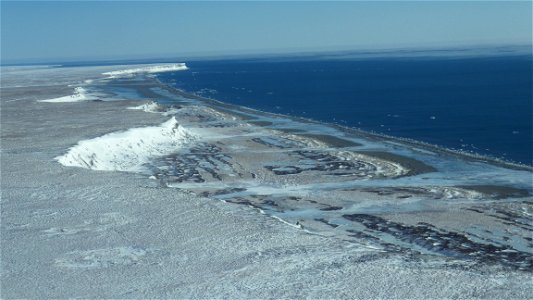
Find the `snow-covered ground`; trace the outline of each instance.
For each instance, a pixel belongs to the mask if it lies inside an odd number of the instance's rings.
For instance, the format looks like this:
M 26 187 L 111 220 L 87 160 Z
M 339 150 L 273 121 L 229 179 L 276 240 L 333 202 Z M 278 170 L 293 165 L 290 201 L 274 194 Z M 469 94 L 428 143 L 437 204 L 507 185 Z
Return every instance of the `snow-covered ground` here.
M 137 152 L 166 145 L 181 148 L 183 135 L 176 125 L 187 117 L 189 124 L 182 124 L 186 130 L 198 117 L 197 126 L 213 126 L 204 130 L 214 132 L 209 143 L 232 149 L 240 164 L 251 164 L 261 156 L 283 157 L 279 150 L 255 152 L 250 144 L 231 144 L 236 138 L 264 134 L 258 128 L 248 126 L 223 128 L 224 122 L 198 107 L 181 110 L 174 120 L 164 115 L 126 108 L 139 106 L 138 102 L 132 101 L 57 103 L 43 103 L 36 100 L 56 98 L 71 89 L 66 85 L 80 83 L 107 70 L 91 68 L 68 68 L 69 76 L 62 74 L 62 69 L 39 69 L 3 73 L 1 102 L 1 284 L 1 299 L 24 298 L 162 298 L 389 298 L 446 299 L 453 298 L 530 299 L 533 292 L 530 272 L 465 259 L 389 251 L 338 233 L 347 228 L 348 220 L 338 220 L 326 231 L 310 231 L 282 222 L 249 206 L 216 200 L 213 196 L 198 196 L 184 189 L 167 188 L 158 181 L 136 173 L 124 172 L 102 172 L 97 170 L 64 166 L 53 158 L 62 157 L 87 159 L 94 156 L 104 167 L 120 154 L 135 158 L 126 166 L 136 166 L 148 159 Z M 445 211 L 446 207 L 471 203 L 481 210 L 486 205 L 495 215 L 502 205 L 514 205 L 518 210 L 529 207 L 528 198 L 509 203 L 499 200 L 482 201 L 478 199 L 444 198 L 437 200 L 441 205 L 425 214 L 390 212 L 389 223 L 376 225 L 402 224 L 412 227 L 423 220 L 452 230 L 454 225 L 481 235 L 487 228 L 507 238 L 505 230 L 476 212 L 460 209 Z M 395 198 L 386 195 L 390 207 L 424 209 L 424 205 L 414 200 Z M 382 198 L 365 198 L 365 212 L 372 211 Z M 203 147 L 197 152 L 173 158 L 180 159 L 212 154 L 204 151 L 213 148 Z M 349 197 L 366 197 L 370 194 L 346 191 Z M 28 87 L 29 82 L 21 79 L 35 77 L 35 71 L 40 76 L 29 83 L 39 88 Z M 320 212 L 327 216 L 332 212 L 316 210 L 299 212 L 303 214 Z M 290 219 L 292 211 L 288 210 L 281 220 Z M 316 205 L 305 201 L 289 200 L 304 205 Z M 261 180 L 265 183 L 274 178 L 265 175 Z M 355 205 L 349 213 L 361 212 Z M 159 157 L 165 153 L 155 152 L 153 157 Z

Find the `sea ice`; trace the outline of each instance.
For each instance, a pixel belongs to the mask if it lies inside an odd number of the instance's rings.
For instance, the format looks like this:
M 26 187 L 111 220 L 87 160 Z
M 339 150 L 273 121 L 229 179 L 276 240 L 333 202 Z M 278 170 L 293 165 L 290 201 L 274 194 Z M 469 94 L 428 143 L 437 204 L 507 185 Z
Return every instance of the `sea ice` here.
M 81 82 L 113 69 L 98 67 L 44 69 L 2 73 L 2 87 L 26 86 L 22 89 L 2 89 L 2 170 L 9 175 L 2 178 L 2 290 L 4 298 L 282 298 L 482 298 L 529 299 L 532 294 L 530 252 L 531 197 L 494 199 L 489 188 L 493 186 L 503 193 L 508 186 L 531 190 L 531 171 L 449 155 L 433 147 L 413 149 L 397 140 L 352 135 L 333 127 L 311 122 L 297 123 L 287 117 L 255 117 L 250 110 L 242 111 L 223 105 L 224 118 L 218 118 L 197 100 L 193 103 L 180 101 L 179 120 L 183 128 L 173 119 L 124 109 L 130 102 L 89 103 L 52 109 L 33 100 L 55 97 L 57 86 Z M 413 176 L 404 173 L 417 166 L 407 159 L 383 163 L 383 169 L 372 169 L 372 175 L 381 170 L 393 177 L 368 179 L 341 177 L 346 169 L 306 170 L 298 174 L 276 175 L 263 167 L 268 163 L 284 168 L 288 166 L 338 164 L 372 158 L 381 164 L 381 159 L 361 150 L 385 151 L 435 166 L 436 171 Z M 189 146 L 188 141 L 201 139 L 205 146 L 181 155 L 169 155 L 170 160 L 161 166 L 175 166 L 177 171 L 196 168 L 206 181 L 169 182 L 172 172 L 147 178 L 131 174 L 108 172 L 87 172 L 79 168 L 65 168 L 50 159 L 58 155 L 57 150 L 72 147 L 57 159 L 63 164 L 99 170 L 137 170 L 146 161 L 158 163 L 154 156 L 170 154 Z M 363 145 L 340 149 L 327 145 L 305 143 L 306 136 L 283 143 L 291 136 L 276 128 L 354 140 Z M 253 126 L 218 126 L 232 120 L 241 125 L 248 119 L 272 122 L 264 130 Z M 139 84 L 136 77 L 132 82 L 136 90 L 164 90 L 150 79 Z M 470 199 L 466 194 L 475 184 L 484 196 Z M 324 161 L 324 156 L 304 157 L 294 151 L 305 151 L 332 156 Z M 368 174 L 365 163 L 356 173 Z M 143 128 L 136 124 L 159 123 Z M 252 141 L 259 136 L 264 143 Z M 102 136 L 102 129 L 112 133 Z M 469 256 L 464 258 L 446 254 Z

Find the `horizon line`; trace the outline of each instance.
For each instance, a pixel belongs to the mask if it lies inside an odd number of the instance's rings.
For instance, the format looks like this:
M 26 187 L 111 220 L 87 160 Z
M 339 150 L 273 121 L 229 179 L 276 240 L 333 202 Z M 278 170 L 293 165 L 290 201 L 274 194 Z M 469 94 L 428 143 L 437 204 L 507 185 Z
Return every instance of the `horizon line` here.
M 5 61 L 0 57 L 0 66 L 57 65 L 83 63 L 117 63 L 132 64 L 136 61 L 147 60 L 157 62 L 180 60 L 181 63 L 193 60 L 205 60 L 246 58 L 251 59 L 255 58 L 296 57 L 307 57 L 318 56 L 342 59 L 344 55 L 357 55 L 361 58 L 394 57 L 428 57 L 423 55 L 415 55 L 433 53 L 432 57 L 491 56 L 504 54 L 519 55 L 533 54 L 533 43 L 479 44 L 473 44 L 432 46 L 388 47 L 350 46 L 309 48 L 305 49 L 274 49 L 264 50 L 256 49 L 228 51 L 213 52 L 208 51 L 178 54 L 172 53 L 144 54 L 85 57 L 47 58 L 13 59 Z M 515 50 L 513 51 L 501 51 L 502 49 Z M 493 51 L 499 48 L 500 51 Z

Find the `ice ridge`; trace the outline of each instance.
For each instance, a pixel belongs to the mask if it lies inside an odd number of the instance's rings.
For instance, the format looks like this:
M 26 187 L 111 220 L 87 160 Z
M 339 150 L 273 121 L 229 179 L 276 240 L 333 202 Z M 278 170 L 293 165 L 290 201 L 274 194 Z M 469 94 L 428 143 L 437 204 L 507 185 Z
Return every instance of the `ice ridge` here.
M 139 172 L 143 170 L 143 165 L 147 163 L 153 158 L 168 155 L 174 153 L 186 144 L 195 140 L 196 136 L 180 125 L 173 116 L 171 119 L 157 126 L 138 128 L 133 128 L 126 131 L 116 132 L 111 133 L 92 139 L 80 141 L 78 144 L 69 149 L 67 153 L 55 159 L 64 166 L 70 166 L 79 167 L 96 170 Z
M 75 102 L 92 100 L 96 100 L 97 98 L 93 96 L 91 96 L 85 88 L 81 87 L 76 87 L 73 94 L 68 96 L 66 96 L 50 99 L 43 100 L 39 100 L 39 102 L 59 103 L 64 102 Z

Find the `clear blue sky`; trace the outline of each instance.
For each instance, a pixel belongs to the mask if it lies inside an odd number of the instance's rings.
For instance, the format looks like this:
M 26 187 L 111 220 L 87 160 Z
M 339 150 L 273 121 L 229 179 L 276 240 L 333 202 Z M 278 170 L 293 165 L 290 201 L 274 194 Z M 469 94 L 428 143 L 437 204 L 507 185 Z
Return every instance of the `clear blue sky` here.
M 84 59 L 146 57 L 244 53 L 248 52 L 265 53 L 323 49 L 418 47 L 490 44 L 531 44 L 532 28 L 531 14 L 532 4 L 528 1 L 516 2 L 506 1 L 484 2 L 443 1 L 438 2 L 189 2 L 11 2 L 1 1 L 1 52 L 2 62 L 13 62 Z

